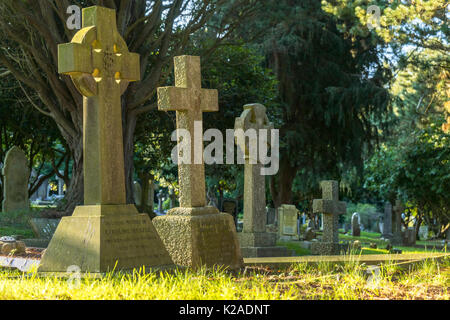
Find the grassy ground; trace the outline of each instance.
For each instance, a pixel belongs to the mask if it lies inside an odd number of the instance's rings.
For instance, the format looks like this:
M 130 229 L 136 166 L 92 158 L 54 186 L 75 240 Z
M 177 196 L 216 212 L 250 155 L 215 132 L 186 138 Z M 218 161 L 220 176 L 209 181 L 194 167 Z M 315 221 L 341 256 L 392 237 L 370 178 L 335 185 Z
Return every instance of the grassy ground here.
M 361 232 L 361 237 L 355 237 L 348 235 L 343 234 L 339 234 L 339 240 L 348 241 L 353 241 L 357 240 L 361 242 L 362 246 L 361 252 L 357 253 L 362 255 L 373 254 L 386 254 L 390 252 L 386 248 L 386 243 L 384 240 L 380 240 L 381 234 L 373 232 Z M 426 245 L 429 247 L 425 248 L 410 247 L 400 246 L 395 246 L 396 249 L 400 249 L 404 253 L 436 252 L 439 252 L 443 250 L 432 249 L 434 245 L 442 245 L 441 241 L 417 241 L 417 244 Z M 301 256 L 308 255 L 312 254 L 310 250 L 301 247 L 299 241 L 278 241 L 277 245 L 286 247 L 291 250 L 294 250 L 296 255 Z M 377 249 L 370 248 L 368 244 L 373 243 L 377 244 Z M 321 235 L 320 231 L 318 234 Z
M 305 264 L 295 265 L 286 271 L 249 268 L 237 274 L 221 270 L 209 271 L 180 271 L 172 274 L 164 273 L 155 274 L 135 273 L 131 275 L 111 274 L 102 279 L 86 278 L 78 279 L 74 277 L 70 279 L 40 278 L 33 273 L 25 274 L 9 271 L 0 272 L 0 299 L 62 299 L 66 300 L 77 299 L 113 299 L 153 299 L 162 300 L 203 299 L 226 300 L 275 299 L 444 299 L 449 300 L 450 258 L 441 262 L 427 261 L 414 266 L 411 270 L 402 270 L 397 267 L 388 266 L 370 271 L 365 267 L 350 263 L 344 266 L 324 264 L 312 268 Z

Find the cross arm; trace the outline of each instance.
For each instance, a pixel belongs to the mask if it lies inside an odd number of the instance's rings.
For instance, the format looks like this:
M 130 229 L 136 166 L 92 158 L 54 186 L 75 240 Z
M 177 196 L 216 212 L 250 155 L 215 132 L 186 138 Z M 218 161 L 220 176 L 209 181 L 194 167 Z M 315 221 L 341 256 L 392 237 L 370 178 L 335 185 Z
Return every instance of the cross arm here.
M 83 44 L 75 43 L 67 43 L 65 44 L 60 44 L 58 47 L 58 72 L 62 74 L 66 74 L 71 75 L 81 73 L 87 73 L 91 74 L 93 70 L 91 55 L 91 48 Z
M 140 73 L 140 58 L 139 54 L 127 52 L 123 54 L 120 54 L 121 59 L 120 78 L 129 81 L 140 81 L 141 78 Z
M 347 203 L 338 201 L 330 200 L 318 199 L 314 199 L 313 202 L 313 212 L 316 213 L 321 213 L 336 214 L 336 215 L 340 214 L 344 214 L 346 211 L 346 204 Z
M 158 99 L 158 109 L 164 111 L 172 111 L 193 110 L 197 109 L 203 112 L 209 112 L 218 111 L 219 108 L 218 103 L 218 91 L 213 89 L 200 89 L 200 90 L 188 88 L 172 87 L 162 87 L 157 89 Z

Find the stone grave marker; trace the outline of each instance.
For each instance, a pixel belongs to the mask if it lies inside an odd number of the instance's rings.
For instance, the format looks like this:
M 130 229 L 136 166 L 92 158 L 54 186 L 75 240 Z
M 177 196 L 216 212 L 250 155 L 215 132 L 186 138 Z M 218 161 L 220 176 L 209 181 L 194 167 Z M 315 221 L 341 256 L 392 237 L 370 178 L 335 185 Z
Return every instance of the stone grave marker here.
M 391 239 L 393 238 L 392 229 L 392 206 L 390 202 L 386 202 L 385 205 L 384 209 L 383 224 L 383 230 L 382 237 L 386 239 Z
M 28 181 L 29 182 L 30 171 L 28 165 L 28 160 L 24 152 L 19 147 L 13 146 L 6 154 L 2 171 L 4 184 L 3 191 L 4 199 L 2 203 L 2 212 L 26 211 L 29 210 Z
M 129 52 L 125 42 L 117 31 L 115 10 L 97 6 L 82 9 L 83 28 L 77 32 L 71 43 L 58 45 L 58 69 L 61 74 L 70 75 L 75 86 L 83 96 L 83 134 L 84 206 L 78 206 L 71 217 L 63 217 L 42 258 L 38 272 L 67 272 L 69 266 L 75 265 L 79 267 L 81 272 L 102 273 L 114 270 L 131 270 L 139 268 L 161 268 L 172 267 L 173 263 L 147 214 L 139 214 L 135 206 L 126 204 L 121 97 L 130 81 L 140 81 L 140 70 L 139 55 Z
M 267 225 L 271 225 L 275 224 L 276 220 L 276 209 L 274 208 L 266 208 L 267 216 Z
M 134 201 L 136 205 L 136 206 L 140 206 L 142 201 L 142 189 L 140 183 L 136 181 L 134 181 L 133 186 L 133 191 Z
M 266 213 L 266 197 L 265 176 L 260 173 L 263 165 L 258 158 L 252 159 L 255 155 L 251 154 L 249 144 L 255 143 L 260 140 L 261 135 L 265 135 L 268 146 L 270 146 L 270 140 L 268 139 L 274 127 L 267 117 L 266 111 L 266 107 L 261 104 L 249 104 L 244 105 L 242 114 L 235 121 L 235 131 L 241 130 L 245 133 L 248 130 L 255 130 L 256 134 L 250 140 L 254 138 L 257 141 L 247 141 L 237 139 L 237 143 L 244 157 L 244 220 L 242 233 L 238 233 L 243 257 L 253 257 L 286 256 L 288 253 L 285 247 L 276 247 L 277 234 L 267 232 L 266 227 L 267 218 Z
M 217 208 L 206 205 L 205 178 L 203 156 L 203 137 L 202 112 L 218 111 L 218 90 L 201 89 L 201 74 L 200 57 L 194 56 L 178 56 L 174 58 L 175 75 L 175 87 L 166 87 L 158 88 L 158 108 L 162 111 L 176 111 L 177 130 L 178 140 L 179 144 L 183 138 L 183 133 L 189 132 L 191 138 L 190 151 L 190 161 L 180 161 L 178 165 L 179 197 L 180 207 L 169 210 L 166 216 L 156 217 L 153 221 L 157 230 L 175 263 L 180 265 L 193 267 L 222 265 L 237 269 L 243 265 L 243 259 L 241 254 L 235 226 L 232 215 L 221 213 Z M 178 157 L 183 158 L 182 150 L 178 149 Z
M 236 199 L 228 198 L 224 198 L 222 202 L 222 212 L 230 214 L 232 216 L 236 226 L 237 226 L 237 222 L 238 216 L 237 218 L 238 212 L 238 202 Z
M 344 248 L 339 244 L 338 221 L 338 217 L 346 212 L 346 203 L 339 201 L 339 186 L 337 181 L 321 181 L 322 195 L 322 199 L 313 199 L 313 213 L 322 213 L 323 219 L 323 233 L 321 241 L 313 243 L 311 247 L 311 253 L 314 255 L 335 255 L 340 254 L 340 251 Z
M 290 205 L 284 204 L 278 209 L 279 221 L 279 238 L 282 240 L 299 240 L 299 233 L 297 221 L 298 220 L 299 212 L 295 205 Z
M 351 219 L 352 231 L 352 236 L 354 236 L 359 237 L 361 232 L 360 216 L 358 212 L 354 212 Z
M 419 229 L 419 235 L 421 240 L 428 240 L 428 236 L 429 230 L 428 226 L 420 226 Z
M 392 244 L 397 245 L 401 245 L 402 243 L 402 218 L 401 216 L 403 212 L 404 208 L 400 200 L 398 199 L 397 199 L 393 208 L 394 214 L 393 235 L 392 240 Z
M 416 243 L 416 231 L 414 227 L 408 227 L 403 233 L 403 245 L 406 246 L 414 246 Z

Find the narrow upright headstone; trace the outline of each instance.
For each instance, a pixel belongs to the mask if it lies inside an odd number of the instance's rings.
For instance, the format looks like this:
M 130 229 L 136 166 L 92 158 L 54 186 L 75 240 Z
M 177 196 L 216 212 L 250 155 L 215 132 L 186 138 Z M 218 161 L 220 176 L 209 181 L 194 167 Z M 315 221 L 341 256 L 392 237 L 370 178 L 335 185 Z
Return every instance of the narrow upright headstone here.
M 361 233 L 361 231 L 360 216 L 358 212 L 354 212 L 351 219 L 352 232 L 352 236 L 357 237 L 359 237 Z
M 163 214 L 164 213 L 163 206 L 163 202 L 165 199 L 164 193 L 162 189 L 161 188 L 157 195 L 158 201 L 158 212 L 159 214 Z
M 404 208 L 404 207 L 399 199 L 397 199 L 393 208 L 394 214 L 393 235 L 392 240 L 392 244 L 397 245 L 401 245 L 402 243 L 402 215 Z
M 386 239 L 390 239 L 390 241 L 393 237 L 392 230 L 392 206 L 390 202 L 386 202 L 385 205 L 384 210 L 383 223 L 383 232 L 382 237 Z
M 176 204 L 176 201 L 177 197 L 173 189 L 169 189 L 170 208 L 170 209 L 175 208 Z
M 322 213 L 323 219 L 323 233 L 321 242 L 312 243 L 311 250 L 312 254 L 319 255 L 335 255 L 340 254 L 341 249 L 342 249 L 339 243 L 338 222 L 338 217 L 346 212 L 346 203 L 339 201 L 339 186 L 337 181 L 321 181 L 322 195 L 322 199 L 313 199 L 313 213 Z
M 42 258 L 39 268 L 39 272 L 67 272 L 69 266 L 78 266 L 81 272 L 102 273 L 110 271 L 173 266 L 172 261 L 147 214 L 139 214 L 135 206 L 126 204 L 123 142 L 121 97 L 129 82 L 140 80 L 140 70 L 139 55 L 129 52 L 125 42 L 117 31 L 115 10 L 97 6 L 83 9 L 83 27 L 74 37 L 71 43 L 59 45 L 58 50 L 59 73 L 70 75 L 76 87 L 84 97 L 83 128 L 84 206 L 78 206 L 71 217 L 63 217 Z
M 141 206 L 142 198 L 142 189 L 140 183 L 136 181 L 134 181 L 133 186 L 133 191 L 134 201 L 136 206 Z
M 298 224 L 298 220 L 299 212 L 295 205 L 291 205 L 283 204 L 278 209 L 279 224 L 278 233 L 278 237 L 282 240 L 298 240 L 300 235 Z
M 28 160 L 24 152 L 19 147 L 13 146 L 6 154 L 2 171 L 4 179 L 2 210 L 4 212 L 24 211 L 29 210 L 29 204 L 28 185 L 30 173 Z
M 218 209 L 206 205 L 205 179 L 203 157 L 203 144 L 202 113 L 209 111 L 218 111 L 218 90 L 207 90 L 201 88 L 201 78 L 200 57 L 192 56 L 178 56 L 174 58 L 175 74 L 175 87 L 168 87 L 158 88 L 158 109 L 164 111 L 176 111 L 177 129 L 184 129 L 177 131 L 178 141 L 182 139 L 184 133 L 189 132 L 191 139 L 190 161 L 178 163 L 179 199 L 180 207 L 169 210 L 166 216 L 156 217 L 153 221 L 171 256 L 176 264 L 193 267 L 223 265 L 232 268 L 240 268 L 243 263 L 234 223 L 232 216 L 225 213 L 219 213 Z M 180 158 L 184 156 L 179 154 Z
M 242 232 L 238 234 L 242 253 L 244 257 L 256 257 L 279 256 L 287 255 L 287 250 L 283 247 L 276 247 L 277 233 L 266 232 L 266 196 L 265 177 L 261 173 L 263 165 L 259 160 L 256 154 L 252 154 L 249 144 L 258 145 L 259 138 L 263 133 L 267 138 L 274 127 L 267 117 L 265 105 L 257 104 L 248 104 L 244 105 L 242 114 L 235 121 L 235 130 L 244 133 L 253 131 L 254 135 L 249 133 L 249 139 L 237 139 L 238 146 L 244 157 L 244 197 L 243 228 Z M 268 145 L 270 145 L 270 140 L 266 138 Z

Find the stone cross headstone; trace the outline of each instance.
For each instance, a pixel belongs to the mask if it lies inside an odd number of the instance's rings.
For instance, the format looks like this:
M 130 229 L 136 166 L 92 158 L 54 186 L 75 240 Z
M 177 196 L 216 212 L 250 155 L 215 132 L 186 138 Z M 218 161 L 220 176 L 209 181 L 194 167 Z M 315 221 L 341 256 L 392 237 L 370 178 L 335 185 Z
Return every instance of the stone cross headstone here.
M 29 204 L 28 185 L 30 173 L 28 160 L 24 152 L 19 147 L 13 146 L 6 154 L 2 171 L 4 179 L 3 194 L 4 198 L 2 204 L 2 212 L 9 212 L 29 210 Z
M 202 113 L 218 111 L 218 94 L 217 90 L 205 89 L 201 88 L 201 80 L 200 57 L 192 56 L 179 56 L 174 58 L 175 70 L 175 87 L 166 87 L 158 88 L 158 109 L 164 111 L 176 111 L 176 115 L 177 129 L 183 129 L 188 131 L 191 135 L 191 160 L 189 164 L 179 163 L 178 168 L 180 191 L 180 195 L 179 199 L 181 207 L 206 207 L 205 178 L 203 159 L 195 159 L 195 154 L 199 154 L 203 157 L 203 143 L 202 137 L 195 137 L 194 126 L 196 123 L 201 130 L 200 134 L 203 135 L 202 122 Z
M 386 239 L 390 239 L 391 240 L 393 236 L 392 231 L 392 206 L 390 202 L 386 202 L 385 205 L 384 210 L 383 223 L 383 232 L 382 237 Z
M 275 224 L 276 216 L 276 209 L 274 208 L 269 208 L 271 207 L 267 208 L 266 207 L 267 215 L 267 223 L 265 224 L 270 225 Z
M 134 201 L 136 205 L 136 206 L 140 206 L 142 201 L 142 189 L 140 183 L 136 181 L 134 181 L 133 185 L 133 189 Z
M 352 231 L 352 236 L 359 237 L 361 233 L 361 231 L 360 216 L 358 212 L 354 212 L 351 219 Z
M 58 65 L 59 73 L 71 76 L 74 85 L 83 96 L 83 130 L 84 206 L 78 206 L 71 217 L 63 217 L 41 260 L 38 272 L 67 272 L 68 266 L 77 265 L 81 272 L 102 273 L 114 270 L 130 270 L 141 268 L 174 266 L 172 261 L 147 214 L 140 214 L 134 205 L 127 205 L 126 200 L 124 164 L 121 96 L 130 82 L 140 80 L 140 70 L 139 55 L 128 51 L 127 45 L 117 30 L 115 10 L 97 6 L 82 9 L 83 28 L 76 33 L 71 43 L 58 45 Z
M 236 232 L 236 227 L 231 215 L 219 212 L 217 208 L 206 205 L 205 178 L 203 156 L 203 138 L 202 112 L 218 111 L 218 91 L 201 88 L 201 72 L 200 57 L 194 56 L 178 56 L 174 59 L 175 77 L 175 86 L 158 88 L 158 108 L 162 111 L 176 111 L 176 118 L 178 142 L 182 141 L 184 133 L 188 132 L 191 138 L 190 149 L 190 161 L 178 161 L 179 198 L 180 207 L 169 210 L 166 216 L 156 217 L 153 222 L 176 265 L 195 267 L 223 265 L 232 268 L 238 268 L 243 265 L 243 261 Z M 179 150 L 179 158 L 184 158 L 181 153 L 183 149 Z
M 338 217 L 346 212 L 346 203 L 339 201 L 339 185 L 337 181 L 321 181 L 322 195 L 322 199 L 313 199 L 313 213 L 322 213 L 323 219 L 323 233 L 321 242 L 313 243 L 311 249 L 312 254 L 327 255 L 339 254 L 341 250 L 339 243 L 338 222 Z
M 253 159 L 256 155 L 251 153 L 250 144 L 257 145 L 261 135 L 265 135 L 268 146 L 271 144 L 269 138 L 274 127 L 266 115 L 266 107 L 261 104 L 248 104 L 243 106 L 243 112 L 235 121 L 235 130 L 241 130 L 245 133 L 248 130 L 255 130 L 255 136 L 250 135 L 249 141 L 237 139 L 238 146 L 244 157 L 244 196 L 243 229 L 239 236 L 242 252 L 244 257 L 269 256 L 269 251 L 273 254 L 280 255 L 287 253 L 277 250 L 281 252 L 275 254 L 277 233 L 267 233 L 266 228 L 267 217 L 266 214 L 266 198 L 265 177 L 261 173 L 263 165 L 258 158 Z M 250 140 L 255 138 L 255 141 Z
M 392 244 L 397 245 L 401 245 L 402 243 L 402 214 L 404 210 L 404 208 L 400 200 L 398 199 L 397 199 L 393 208 L 394 213 L 394 217 L 393 232 Z

